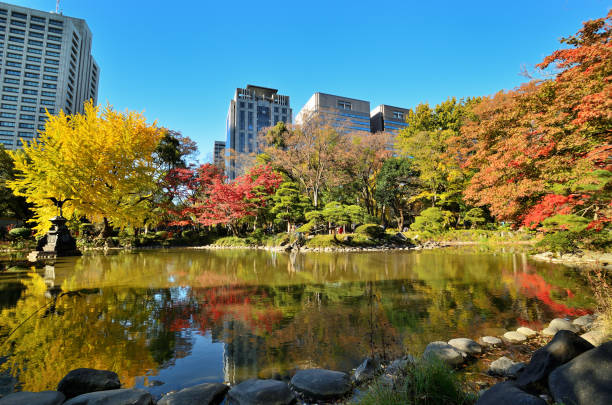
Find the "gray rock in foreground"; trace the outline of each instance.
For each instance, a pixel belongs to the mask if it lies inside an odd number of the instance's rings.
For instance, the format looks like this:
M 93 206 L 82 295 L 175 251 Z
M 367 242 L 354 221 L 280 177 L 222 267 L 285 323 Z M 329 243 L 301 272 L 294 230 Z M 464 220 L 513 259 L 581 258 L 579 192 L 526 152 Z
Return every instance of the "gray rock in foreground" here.
M 65 400 L 65 396 L 61 392 L 55 391 L 44 391 L 40 392 L 19 392 L 8 395 L 0 399 L 0 405 L 61 405 Z
M 578 356 L 569 362 L 555 369 L 548 378 L 548 385 L 553 398 L 557 403 L 581 405 L 607 405 L 612 404 L 612 341 L 603 344 Z
M 87 393 L 108 390 L 120 389 L 121 385 L 118 375 L 114 372 L 103 370 L 98 370 L 86 368 L 81 368 L 70 371 L 59 383 L 56 390 L 61 392 L 69 399 Z
M 378 365 L 376 361 L 370 358 L 366 358 L 357 368 L 354 373 L 353 380 L 358 384 L 360 384 L 371 379 L 375 376 L 378 369 Z
M 502 344 L 502 340 L 496 337 L 490 336 L 484 336 L 479 339 L 479 341 L 482 345 L 487 346 L 497 346 Z
M 480 344 L 479 344 L 473 340 L 465 338 L 456 338 L 449 341 L 448 342 L 449 345 L 467 354 L 472 355 L 479 354 L 482 352 L 482 348 Z
M 566 330 L 574 332 L 578 332 L 579 328 L 570 321 L 562 318 L 556 318 L 551 321 L 546 329 L 556 334 L 557 332 L 562 330 Z
M 428 344 L 425 349 L 422 357 L 426 359 L 437 358 L 441 360 L 447 364 L 453 367 L 458 366 L 463 363 L 464 359 L 462 353 L 458 350 L 452 346 L 444 342 L 440 341 L 436 341 Z
M 282 381 L 267 379 L 250 379 L 239 384 L 230 390 L 228 396 L 228 405 L 289 405 L 294 403 L 296 399 L 286 383 Z
M 540 398 L 525 392 L 520 389 L 512 382 L 507 381 L 497 384 L 485 391 L 475 404 L 478 405 L 547 405 L 546 401 Z
M 577 327 L 586 332 L 586 331 L 590 330 L 596 318 L 594 315 L 584 315 L 577 318 L 572 321 L 572 324 Z
M 219 383 L 204 383 L 167 394 L 158 401 L 157 405 L 215 405 L 221 403 L 225 396 L 225 394 L 229 389 L 226 385 Z
M 557 367 L 569 361 L 580 354 L 593 348 L 591 344 L 574 333 L 567 330 L 560 330 L 548 344 L 534 352 L 529 363 L 517 379 L 517 386 L 524 388 L 530 388 L 545 381 L 549 374 Z
M 296 391 L 308 398 L 316 400 L 325 400 L 339 398 L 349 393 L 351 389 L 350 379 L 346 373 L 322 369 L 299 370 L 291 380 L 291 384 Z
M 505 356 L 498 359 L 491 363 L 487 373 L 494 375 L 505 377 L 509 377 L 516 378 L 521 371 L 525 368 L 525 364 L 521 362 L 515 362 Z
M 581 335 L 581 337 L 589 342 L 595 346 L 598 346 L 605 342 L 607 339 L 606 333 L 601 329 L 593 329 L 588 332 Z
M 408 355 L 401 358 L 395 360 L 387 367 L 385 371 L 389 374 L 396 375 L 405 372 L 409 364 L 415 363 L 414 356 Z
M 514 331 L 510 331 L 508 332 L 507 332 L 503 335 L 504 339 L 511 343 L 522 343 L 526 341 L 527 337 L 524 335 L 518 332 Z
M 64 403 L 64 405 L 153 405 L 154 403 L 150 394 L 144 390 L 136 389 L 118 389 L 116 390 L 111 390 L 88 393 L 75 397 Z

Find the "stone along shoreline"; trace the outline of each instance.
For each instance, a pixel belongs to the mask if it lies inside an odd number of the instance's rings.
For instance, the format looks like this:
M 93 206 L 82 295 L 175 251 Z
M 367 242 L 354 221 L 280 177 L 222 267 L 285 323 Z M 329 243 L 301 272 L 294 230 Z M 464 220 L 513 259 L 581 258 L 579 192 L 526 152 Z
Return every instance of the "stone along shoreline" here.
M 147 391 L 139 389 L 122 389 L 118 375 L 110 371 L 87 369 L 76 369 L 67 374 L 59 383 L 56 391 L 35 392 L 18 392 L 0 398 L 0 405 L 30 404 L 35 405 L 174 405 L 219 404 L 224 400 L 226 404 L 249 405 L 270 405 L 353 402 L 373 383 L 394 388 L 409 367 L 413 367 L 420 361 L 436 360 L 460 370 L 466 366 L 480 362 L 488 366 L 486 374 L 495 385 L 488 389 L 480 391 L 477 405 L 525 404 L 544 405 L 553 402 L 571 404 L 608 405 L 612 403 L 612 343 L 592 315 L 586 315 L 572 320 L 556 318 L 540 332 L 524 327 L 506 332 L 501 336 L 483 336 L 475 340 L 463 338 L 432 342 L 426 347 L 420 359 L 408 355 L 385 364 L 369 357 L 350 375 L 343 372 L 317 368 L 297 371 L 289 382 L 272 379 L 251 379 L 231 387 L 222 383 L 206 383 L 167 393 L 156 402 Z M 511 357 L 531 357 L 529 362 L 515 361 L 505 355 L 489 362 L 501 352 L 506 353 Z M 478 382 L 476 386 L 487 386 L 486 382 Z

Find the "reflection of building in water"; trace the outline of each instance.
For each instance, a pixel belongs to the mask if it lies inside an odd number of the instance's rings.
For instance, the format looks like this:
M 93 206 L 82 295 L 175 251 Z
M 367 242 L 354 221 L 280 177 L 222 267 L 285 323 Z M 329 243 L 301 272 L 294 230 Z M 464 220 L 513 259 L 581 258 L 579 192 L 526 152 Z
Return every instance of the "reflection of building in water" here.
M 248 326 L 239 321 L 229 319 L 223 321 L 221 328 L 212 331 L 213 340 L 224 342 L 223 363 L 223 370 L 225 382 L 234 383 L 257 377 L 258 373 L 262 366 L 260 363 L 262 353 L 265 349 L 264 343 L 262 338 L 252 334 Z

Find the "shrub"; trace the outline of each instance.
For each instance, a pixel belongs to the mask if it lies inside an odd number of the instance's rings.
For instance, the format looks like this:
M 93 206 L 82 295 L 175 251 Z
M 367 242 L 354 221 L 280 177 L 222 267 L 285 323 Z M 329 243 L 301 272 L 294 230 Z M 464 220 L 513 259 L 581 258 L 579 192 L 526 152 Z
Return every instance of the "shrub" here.
M 385 231 L 381 226 L 374 224 L 369 223 L 371 224 L 365 224 L 360 226 L 355 229 L 355 233 L 358 234 L 366 235 L 373 238 L 378 238 L 382 237 L 385 233 Z
M 452 214 L 447 211 L 443 211 L 436 207 L 431 207 L 422 211 L 420 215 L 415 218 L 415 222 L 409 226 L 411 230 L 418 231 L 429 232 L 433 234 L 437 234 L 443 232 L 448 227 Z
M 560 253 L 570 253 L 575 252 L 578 248 L 576 242 L 577 238 L 577 234 L 569 231 L 560 231 L 546 234 L 543 239 L 536 244 L 536 247 L 543 248 L 550 251 Z
M 463 391 L 464 384 L 457 374 L 441 361 L 432 359 L 432 360 L 420 360 L 408 366 L 393 387 L 386 384 L 375 383 L 365 395 L 359 400 L 358 404 L 371 405 L 443 405 L 464 405 L 473 404 L 476 399 L 475 395 Z
M 198 238 L 198 233 L 194 230 L 185 230 L 181 232 L 181 237 L 186 240 L 189 241 L 191 241 Z
M 29 228 L 24 227 L 20 227 L 18 228 L 14 228 L 9 231 L 8 234 L 11 239 L 18 240 L 27 239 L 31 237 L 32 235 L 32 230 Z

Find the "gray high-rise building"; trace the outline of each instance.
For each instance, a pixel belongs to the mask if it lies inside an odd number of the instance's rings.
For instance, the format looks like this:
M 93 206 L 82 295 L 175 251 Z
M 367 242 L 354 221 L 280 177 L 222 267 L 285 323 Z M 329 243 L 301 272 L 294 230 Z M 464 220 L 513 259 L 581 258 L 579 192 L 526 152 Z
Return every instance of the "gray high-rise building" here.
M 9 149 L 16 149 L 22 146 L 20 139 L 28 141 L 36 137 L 37 131 L 43 129 L 47 118 L 45 112 L 56 114 L 61 110 L 68 114 L 80 113 L 84 111 L 83 103 L 91 99 L 96 105 L 99 79 L 99 68 L 91 54 L 92 34 L 84 20 L 57 14 L 12 5 L 0 2 L 0 62 L 2 66 L 0 74 L 1 87 L 0 118 L 0 143 Z
M 341 127 L 347 130 L 353 130 L 370 132 L 370 102 L 363 100 L 328 94 L 318 92 L 313 94 L 296 116 L 296 124 L 303 124 L 313 114 L 320 114 L 335 126 Z
M 225 144 L 227 144 L 223 141 L 215 141 L 214 144 L 213 163 L 217 166 L 222 169 L 224 169 L 224 164 Z
M 258 152 L 257 136 L 262 129 L 273 126 L 279 122 L 292 123 L 292 113 L 289 96 L 279 95 L 277 89 L 249 85 L 245 88 L 237 88 L 234 97 L 230 102 L 226 123 L 226 147 L 225 151 L 226 161 L 226 174 L 231 180 L 242 173 L 242 159 L 249 154 Z
M 374 133 L 384 131 L 394 134 L 396 134 L 408 125 L 406 119 L 410 110 L 403 108 L 386 105 L 380 105 L 373 109 L 370 114 L 371 132 Z

